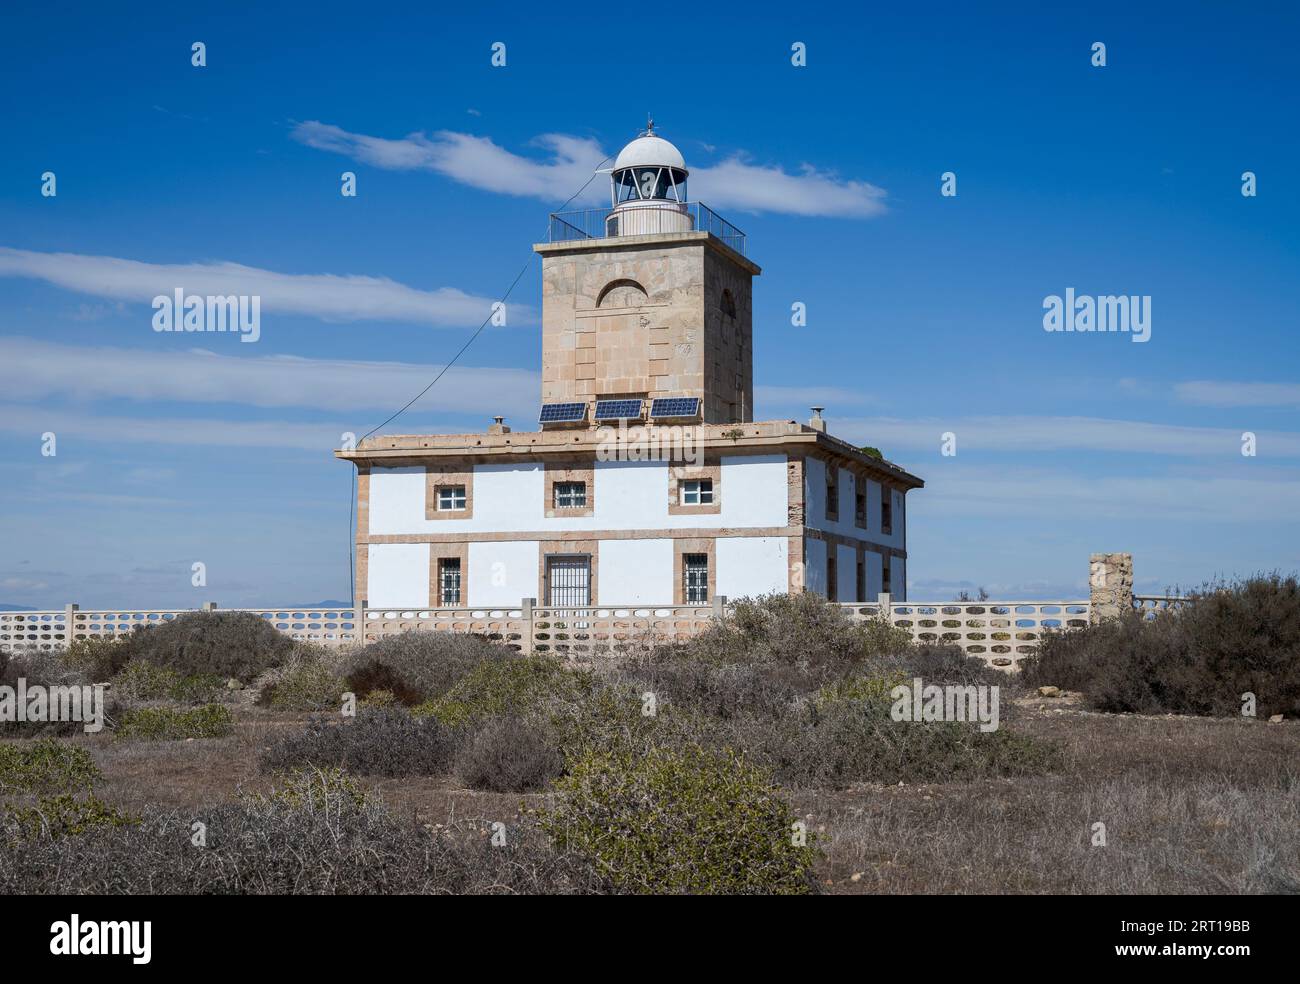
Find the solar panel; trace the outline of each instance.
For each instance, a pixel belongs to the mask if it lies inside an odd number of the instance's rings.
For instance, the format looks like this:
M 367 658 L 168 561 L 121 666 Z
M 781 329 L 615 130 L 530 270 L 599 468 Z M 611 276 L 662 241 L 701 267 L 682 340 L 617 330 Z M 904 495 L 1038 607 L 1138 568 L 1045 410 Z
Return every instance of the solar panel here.
M 641 399 L 617 399 L 613 400 L 597 400 L 595 414 L 595 420 L 626 419 L 635 419 L 641 416 L 642 403 Z
M 687 398 L 657 398 L 652 401 L 650 416 L 654 418 L 685 418 L 698 416 L 699 410 L 700 398 L 695 397 Z
M 542 404 L 539 423 L 580 422 L 586 417 L 586 402 L 572 402 L 568 403 Z

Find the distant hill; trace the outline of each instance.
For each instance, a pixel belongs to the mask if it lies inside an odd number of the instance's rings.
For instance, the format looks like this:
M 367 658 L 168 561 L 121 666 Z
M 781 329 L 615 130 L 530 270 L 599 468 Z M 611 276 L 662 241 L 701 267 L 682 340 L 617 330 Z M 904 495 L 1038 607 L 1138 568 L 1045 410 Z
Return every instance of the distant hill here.
M 15 612 L 37 611 L 38 610 L 29 606 L 21 606 L 6 604 L 0 604 L 0 611 Z

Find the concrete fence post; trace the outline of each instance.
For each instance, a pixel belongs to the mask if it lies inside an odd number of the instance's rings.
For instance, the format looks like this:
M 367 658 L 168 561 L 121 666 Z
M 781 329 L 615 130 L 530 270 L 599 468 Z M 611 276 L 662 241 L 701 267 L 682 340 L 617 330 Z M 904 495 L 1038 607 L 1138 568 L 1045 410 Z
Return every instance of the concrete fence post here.
M 366 609 L 367 603 L 366 599 L 356 599 L 353 615 L 354 625 L 354 632 L 356 641 L 363 645 L 365 644 L 365 625 Z
M 715 595 L 712 602 L 713 615 L 717 620 L 725 617 L 728 599 L 726 595 Z
M 536 599 L 531 597 L 521 599 L 521 611 L 524 624 L 522 651 L 524 655 L 532 655 L 534 650 L 534 621 L 533 609 L 536 603 Z
M 881 616 L 892 624 L 891 595 L 889 592 L 882 592 L 878 594 L 877 603 L 879 607 Z
M 66 648 L 75 640 L 76 614 L 79 610 L 79 605 L 74 603 L 65 605 L 65 633 L 64 644 Z
M 1133 561 L 1131 553 L 1093 553 L 1090 559 L 1090 622 L 1095 623 L 1107 619 L 1120 617 L 1133 609 Z

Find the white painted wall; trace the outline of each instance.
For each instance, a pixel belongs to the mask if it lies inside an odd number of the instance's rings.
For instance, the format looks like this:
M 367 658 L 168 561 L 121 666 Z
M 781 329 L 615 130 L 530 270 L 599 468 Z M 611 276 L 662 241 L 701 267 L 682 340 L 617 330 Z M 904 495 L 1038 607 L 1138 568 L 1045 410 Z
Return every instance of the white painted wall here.
M 536 597 L 538 591 L 539 541 L 495 541 L 469 544 L 467 557 L 468 571 L 468 585 L 467 604 L 474 606 L 518 606 L 524 597 Z
M 721 510 L 719 514 L 668 515 L 668 462 L 595 462 L 595 516 L 546 518 L 544 499 L 544 473 L 541 464 L 517 462 L 474 467 L 474 516 L 470 519 L 425 519 L 425 476 L 423 467 L 373 468 L 370 477 L 369 534 L 376 535 L 428 533 L 618 530 L 731 527 L 785 527 L 788 515 L 785 454 L 721 457 Z
M 831 521 L 826 518 L 826 464 L 821 460 L 810 456 L 805 463 L 805 523 L 811 528 L 839 534 L 868 542 L 899 547 L 904 546 L 903 525 L 905 519 L 900 504 L 903 500 L 902 493 L 895 493 L 892 532 L 888 535 L 881 533 L 881 504 L 882 484 L 869 478 L 865 480 L 867 496 L 865 530 L 855 525 L 855 483 L 852 475 L 844 469 L 839 469 L 839 520 Z
M 715 540 L 716 592 L 730 599 L 777 592 L 784 593 L 788 590 L 788 540 L 783 537 L 724 537 Z
M 370 544 L 368 549 L 366 604 L 372 608 L 397 607 L 426 609 L 429 604 L 429 576 L 430 548 L 428 544 Z
M 867 601 L 875 601 L 883 589 L 883 558 L 880 554 L 868 551 L 865 556 L 867 583 Z
M 673 540 L 666 539 L 601 540 L 598 549 L 598 603 L 602 605 L 670 604 L 674 596 L 673 573 Z
M 859 601 L 856 594 L 857 551 L 852 547 L 840 545 L 836 549 L 836 572 L 838 585 L 837 589 L 836 600 L 843 602 Z
M 814 591 L 825 594 L 826 590 L 826 541 L 805 538 L 805 586 L 807 590 Z

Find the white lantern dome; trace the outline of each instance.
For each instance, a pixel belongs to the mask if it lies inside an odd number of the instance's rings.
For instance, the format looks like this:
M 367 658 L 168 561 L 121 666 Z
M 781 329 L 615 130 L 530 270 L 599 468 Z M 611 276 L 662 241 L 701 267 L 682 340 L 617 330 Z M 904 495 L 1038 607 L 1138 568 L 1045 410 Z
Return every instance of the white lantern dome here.
M 613 167 L 615 171 L 638 166 L 666 166 L 687 173 L 684 159 L 678 149 L 666 139 L 650 133 L 636 138 L 625 146 L 617 157 Z
M 618 155 L 611 170 L 611 194 L 613 211 L 606 220 L 607 235 L 634 235 L 692 231 L 695 223 L 688 207 L 687 180 L 689 172 L 680 151 L 669 141 L 655 134 L 653 120 L 649 120 L 645 131 L 625 146 Z

